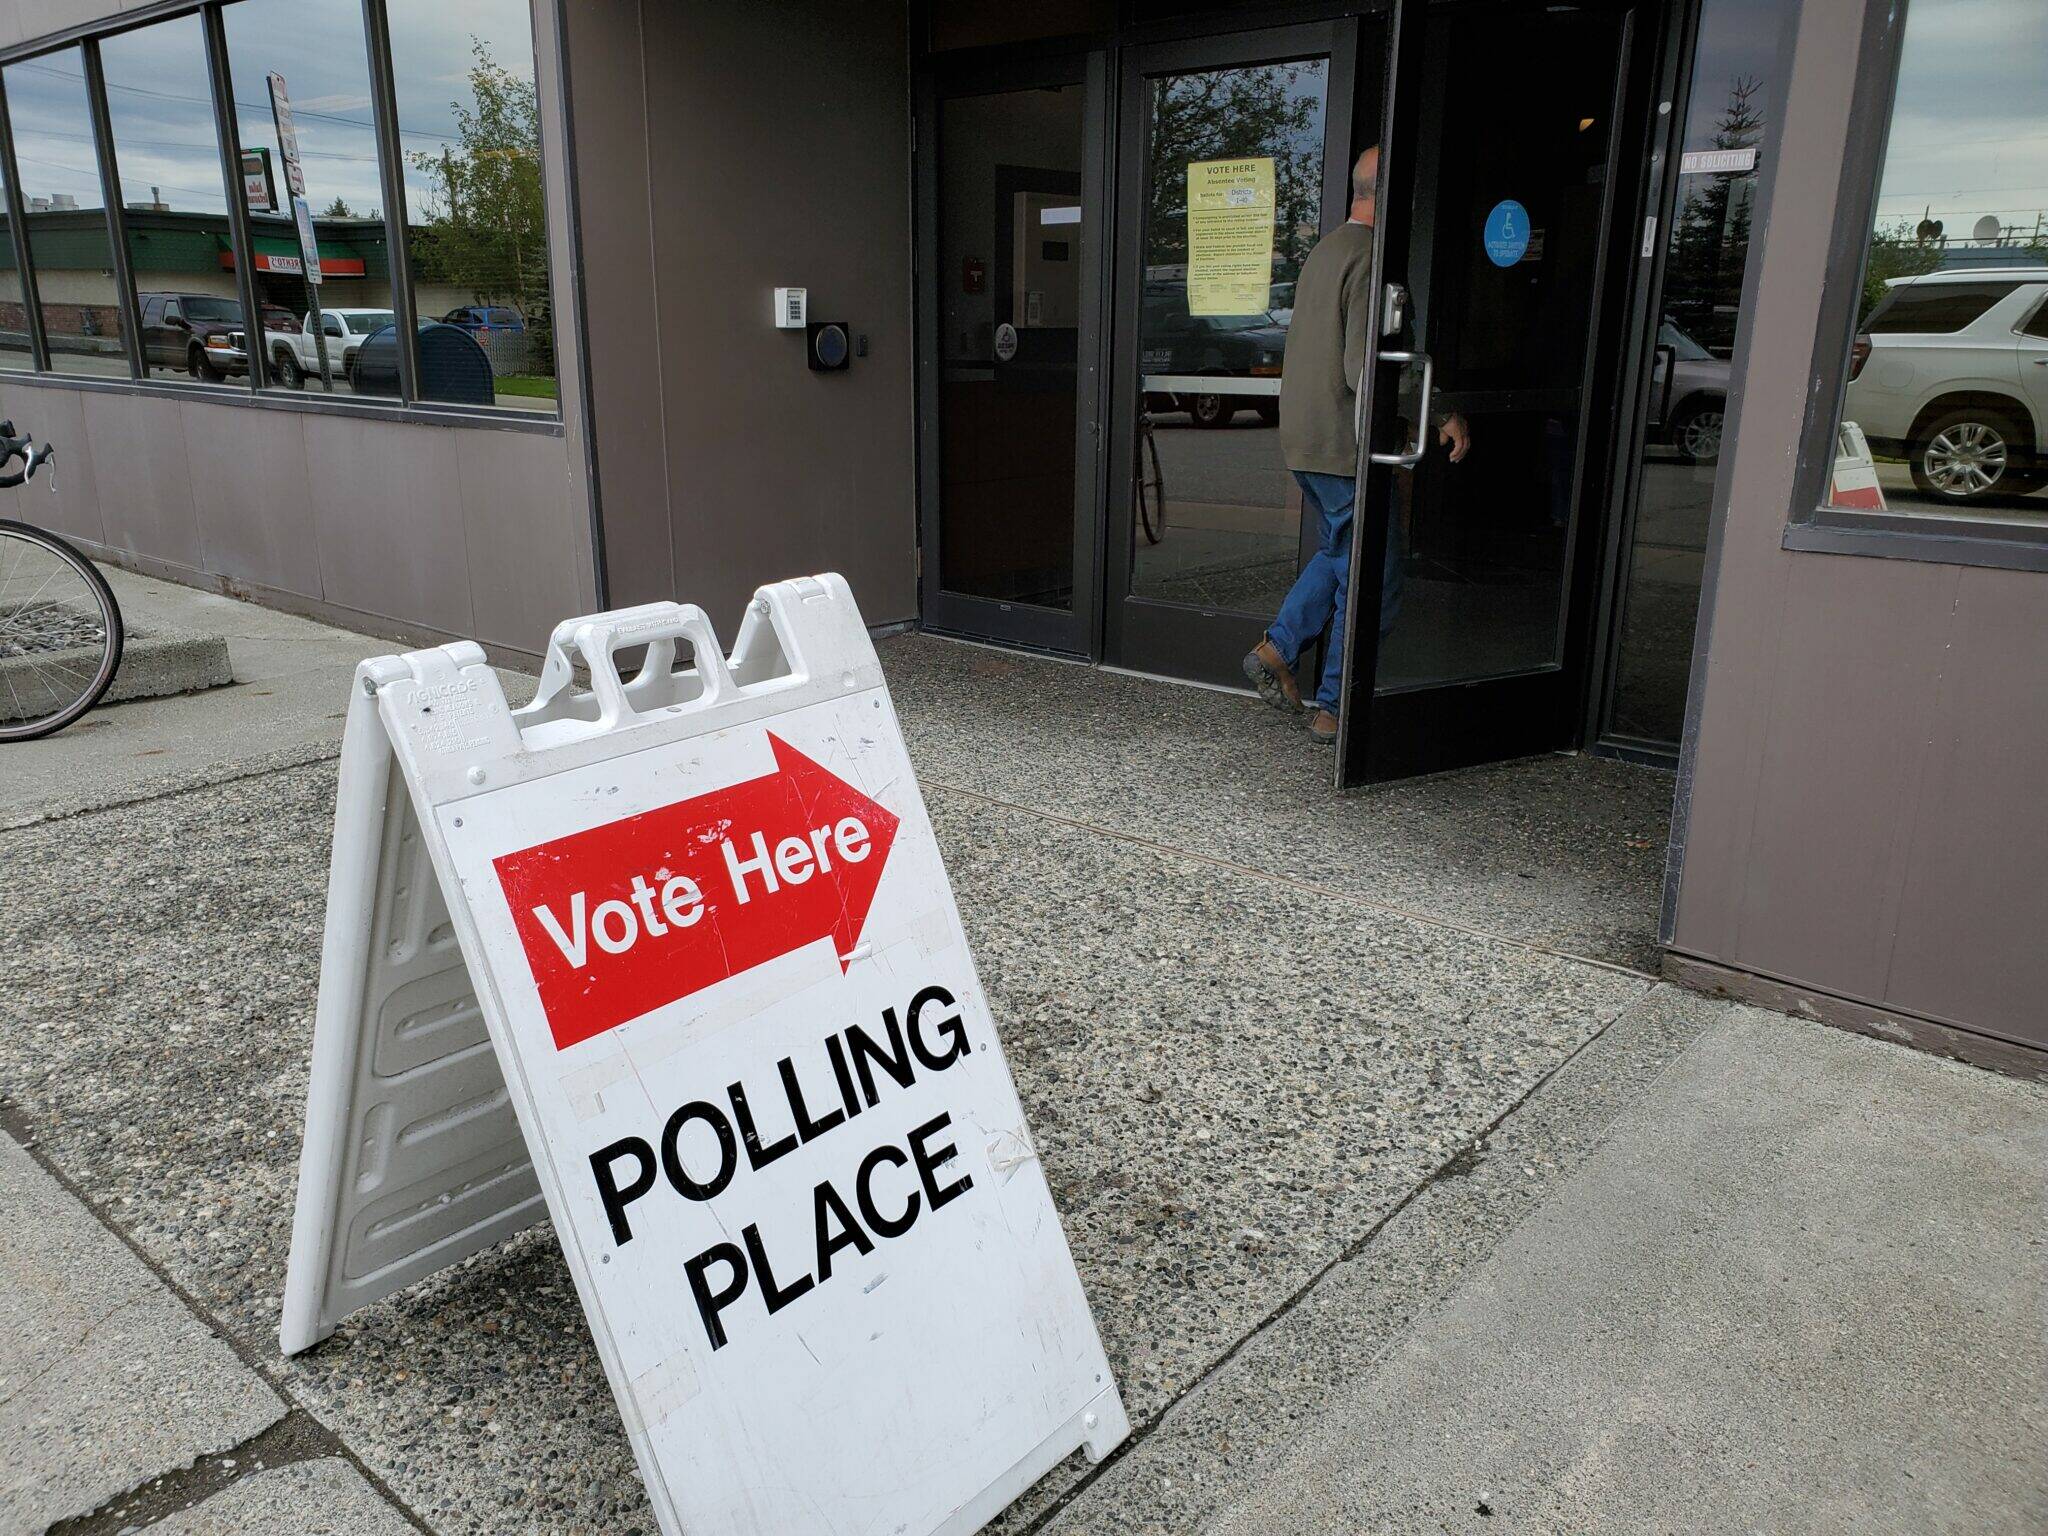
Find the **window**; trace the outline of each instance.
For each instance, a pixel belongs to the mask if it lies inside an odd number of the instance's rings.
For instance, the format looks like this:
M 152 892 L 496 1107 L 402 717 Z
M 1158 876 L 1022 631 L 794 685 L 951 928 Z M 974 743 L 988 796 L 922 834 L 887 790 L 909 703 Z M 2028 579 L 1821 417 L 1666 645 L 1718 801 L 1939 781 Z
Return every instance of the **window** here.
M 129 371 L 123 338 L 123 306 L 116 281 L 81 48 L 76 46 L 8 64 L 0 73 L 11 117 L 24 222 L 52 370 L 65 374 L 127 378 Z
M 2017 282 L 1976 282 L 1945 280 L 1937 275 L 1926 281 L 1904 281 L 1890 288 L 1871 311 L 1862 329 L 1867 334 L 1904 334 L 1941 335 L 1958 333 L 1979 319 L 1994 304 L 2018 289 Z
M 1909 0 L 1898 42 L 1898 76 L 1872 215 L 1862 242 L 1864 271 L 1838 417 L 1827 425 L 1835 448 L 1815 522 L 1822 527 L 1938 532 L 1948 544 L 1997 539 L 2010 548 L 2048 537 L 2048 354 L 2039 320 L 2048 292 L 2048 74 L 2048 10 L 2036 0 Z M 1795 547 L 1820 547 L 1787 535 Z
M 390 4 L 389 27 L 405 196 L 404 235 L 412 272 L 414 310 L 420 325 L 420 392 L 424 399 L 554 411 L 556 386 L 548 251 L 531 18 L 527 0 L 462 0 L 457 5 Z
M 141 352 L 145 377 L 218 384 L 247 373 L 243 318 L 233 269 L 219 258 L 229 247 L 226 199 L 201 22 L 197 15 L 187 15 L 107 38 L 99 45 L 130 268 L 141 302 Z
M 0 198 L 0 370 L 28 370 L 34 367 L 25 295 L 8 204 Z
M 347 395 L 356 392 L 358 344 L 322 347 L 319 338 L 341 338 L 340 324 L 306 325 L 316 300 L 323 313 L 376 313 L 390 326 L 392 294 L 378 148 L 361 0 L 240 0 L 223 11 L 251 246 L 251 277 L 259 300 L 276 319 L 265 322 L 267 370 L 270 387 Z M 270 76 L 282 79 L 298 145 L 306 198 L 312 215 L 323 282 L 307 284 L 271 95 Z M 379 373 L 372 398 L 397 399 L 396 370 Z
M 2048 295 L 2044 295 L 2041 303 L 2037 305 L 2031 317 L 2021 326 L 2020 331 L 2023 336 L 2034 338 L 2048 339 Z
M 20 228 L 0 228 L 0 368 L 166 383 L 310 390 L 372 402 L 446 404 L 551 416 L 558 412 L 531 0 L 445 0 L 431 7 L 389 0 L 197 0 L 186 10 L 85 41 L 0 65 L 0 94 L 15 152 L 0 168 L 0 222 L 19 214 Z M 372 76 L 372 29 L 389 34 L 390 76 Z M 300 213 L 321 280 L 311 283 Z M 287 165 L 280 99 L 297 156 Z M 410 293 L 393 282 L 409 269 Z

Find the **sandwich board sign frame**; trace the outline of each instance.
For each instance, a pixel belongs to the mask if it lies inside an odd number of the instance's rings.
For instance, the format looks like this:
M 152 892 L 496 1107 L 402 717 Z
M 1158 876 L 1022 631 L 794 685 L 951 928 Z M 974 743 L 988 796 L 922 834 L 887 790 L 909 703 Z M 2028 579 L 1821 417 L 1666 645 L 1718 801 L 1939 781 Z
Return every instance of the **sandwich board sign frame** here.
M 702 610 L 666 602 L 563 622 L 551 637 L 535 700 L 514 712 L 479 647 L 466 642 L 363 662 L 345 728 L 305 1138 L 279 1341 L 287 1355 L 311 1347 L 355 1310 L 550 1216 L 662 1529 L 673 1536 L 873 1530 L 966 1536 L 1077 1447 L 1099 1461 L 1130 1429 L 1000 1046 L 873 647 L 844 580 L 829 574 L 762 587 L 727 658 Z M 644 648 L 644 663 L 626 680 L 614 653 Z

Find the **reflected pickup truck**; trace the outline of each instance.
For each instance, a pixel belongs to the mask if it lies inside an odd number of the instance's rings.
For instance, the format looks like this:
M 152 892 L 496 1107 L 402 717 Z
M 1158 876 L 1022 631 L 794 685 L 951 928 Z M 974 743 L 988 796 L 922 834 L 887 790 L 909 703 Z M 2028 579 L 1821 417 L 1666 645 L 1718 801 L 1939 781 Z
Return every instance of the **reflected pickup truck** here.
M 313 314 L 306 315 L 296 330 L 270 334 L 270 365 L 273 381 L 284 388 L 302 388 L 307 378 L 320 379 L 319 330 L 325 333 L 328 367 L 338 383 L 348 381 L 357 352 L 368 335 L 394 324 L 394 314 L 390 309 L 340 308 L 323 310 L 318 317 L 318 329 Z

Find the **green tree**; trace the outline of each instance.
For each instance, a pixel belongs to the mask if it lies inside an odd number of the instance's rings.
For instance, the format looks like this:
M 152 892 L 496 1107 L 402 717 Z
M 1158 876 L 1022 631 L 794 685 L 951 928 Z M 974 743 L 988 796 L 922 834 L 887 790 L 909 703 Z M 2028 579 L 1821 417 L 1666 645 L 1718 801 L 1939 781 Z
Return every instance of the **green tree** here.
M 408 155 L 416 171 L 424 173 L 431 190 L 426 206 L 416 211 L 410 248 L 418 279 L 461 289 L 476 303 L 511 304 L 527 322 L 528 372 L 553 374 L 545 212 L 541 172 L 539 117 L 536 86 L 499 66 L 482 40 L 472 37 L 471 102 L 450 102 L 456 123 L 455 143 L 436 151 L 416 151 Z
M 1675 320 L 1705 346 L 1725 356 L 1733 345 L 1733 318 L 1738 308 L 1751 231 L 1756 171 L 1717 173 L 1689 191 L 1676 215 L 1665 287 L 1665 307 Z M 1762 80 L 1756 76 L 1735 77 L 1711 142 L 1714 149 L 1735 150 L 1761 146 L 1765 125 L 1760 103 Z
M 1864 283 L 1859 305 L 1858 320 L 1859 327 L 1884 298 L 1888 280 L 1935 271 L 1942 263 L 1946 247 L 1940 237 L 1922 241 L 1913 222 L 1902 220 L 1893 226 L 1874 229 L 1866 263 Z
M 1156 82 L 1148 174 L 1147 266 L 1180 265 L 1187 261 L 1187 166 L 1191 162 L 1270 155 L 1275 161 L 1276 280 L 1293 279 L 1317 237 L 1322 178 L 1322 143 L 1318 128 L 1319 95 L 1297 90 L 1311 66 L 1295 63 L 1183 74 Z
M 322 212 L 320 216 L 324 218 L 351 219 L 359 217 L 344 198 L 337 196 Z

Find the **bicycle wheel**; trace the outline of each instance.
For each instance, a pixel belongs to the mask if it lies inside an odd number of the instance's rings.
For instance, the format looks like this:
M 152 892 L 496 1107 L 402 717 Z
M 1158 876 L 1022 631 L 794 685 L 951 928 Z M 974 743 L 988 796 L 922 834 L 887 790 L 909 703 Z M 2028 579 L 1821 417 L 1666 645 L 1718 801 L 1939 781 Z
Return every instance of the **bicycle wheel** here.
M 24 524 L 0 520 L 0 741 L 26 740 L 53 733 L 77 719 L 103 695 L 118 669 L 124 642 L 124 627 L 113 593 L 92 563 L 63 540 Z
M 1157 544 L 1162 538 L 1165 526 L 1165 509 L 1163 473 L 1154 436 L 1148 423 L 1140 429 L 1134 478 L 1134 498 L 1137 504 L 1138 520 L 1148 543 Z

